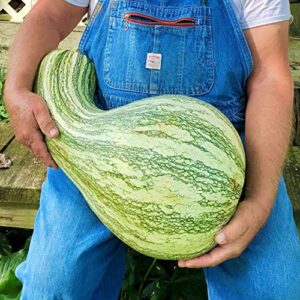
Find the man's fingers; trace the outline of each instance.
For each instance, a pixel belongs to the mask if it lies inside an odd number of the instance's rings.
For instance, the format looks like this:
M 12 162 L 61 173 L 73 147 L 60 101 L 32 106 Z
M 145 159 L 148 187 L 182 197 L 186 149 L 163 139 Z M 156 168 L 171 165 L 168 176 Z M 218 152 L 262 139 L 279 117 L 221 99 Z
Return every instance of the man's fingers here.
M 228 224 L 223 227 L 218 233 L 215 238 L 216 243 L 223 245 L 227 243 L 231 243 L 241 238 L 248 230 L 248 222 L 245 222 L 247 216 L 245 215 L 244 214 L 244 210 L 241 206 L 243 205 L 241 204 L 240 203 L 240 208 Z
M 241 202 L 240 203 L 236 212 L 233 218 L 215 237 L 216 241 L 219 245 L 208 253 L 196 258 L 187 260 L 182 260 L 178 262 L 179 267 L 198 268 L 209 267 L 213 267 L 229 259 L 235 258 L 241 255 L 241 253 L 245 250 L 247 246 L 264 223 L 268 215 L 260 202 L 256 202 L 249 198 Z
M 40 159 L 44 164 L 55 169 L 59 168 L 58 167 L 54 160 L 52 158 L 42 137 L 41 133 L 37 131 L 33 136 L 33 139 L 30 145 L 30 148 L 34 155 Z
M 39 127 L 43 133 L 47 136 L 51 138 L 56 138 L 59 134 L 58 128 L 56 126 L 49 113 L 48 109 L 44 103 L 40 102 L 39 102 L 34 109 L 34 115 Z
M 232 222 L 224 227 L 216 236 L 215 239 L 216 243 L 217 243 L 221 245 L 228 243 L 231 243 L 238 240 L 239 239 L 245 234 L 247 233 L 248 229 L 248 227 L 245 227 L 247 226 L 239 223 L 241 222 L 232 220 Z
M 219 246 L 215 248 L 208 253 L 196 258 L 185 261 L 179 261 L 178 265 L 181 267 L 194 268 L 214 267 L 215 266 L 229 259 L 234 258 L 240 255 L 240 251 L 235 245 L 231 244 L 227 245 L 221 246 Z
M 5 99 L 9 111 L 11 123 L 14 129 L 15 136 L 17 140 L 28 147 L 33 153 L 36 156 L 44 163 L 49 166 L 57 169 L 57 165 L 51 156 L 43 139 L 43 134 L 50 138 L 54 138 L 59 135 L 59 131 L 49 113 L 48 108 L 43 98 L 36 94 L 35 94 L 28 90 L 21 89 L 8 92 L 6 89 L 5 94 Z

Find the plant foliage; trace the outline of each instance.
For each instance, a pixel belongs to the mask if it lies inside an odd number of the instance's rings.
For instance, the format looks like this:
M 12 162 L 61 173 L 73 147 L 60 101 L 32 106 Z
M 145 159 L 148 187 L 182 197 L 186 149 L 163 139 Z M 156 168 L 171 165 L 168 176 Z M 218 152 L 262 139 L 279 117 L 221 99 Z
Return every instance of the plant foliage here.
M 120 300 L 207 300 L 206 285 L 201 270 L 178 269 L 176 261 L 170 261 L 156 260 L 140 254 L 132 249 L 128 248 L 126 255 L 126 275 L 124 279 L 121 293 Z M 15 275 L 15 269 L 26 257 L 32 232 L 31 230 L 27 230 L 7 228 L 0 228 L 0 300 L 17 300 L 20 296 L 22 285 Z
M 3 98 L 3 92 L 5 79 L 6 71 L 5 69 L 0 68 L 0 120 L 3 119 L 7 119 L 8 117 L 8 115 L 6 109 L 4 105 Z
M 32 231 L 16 229 L 1 228 L 0 231 L 0 300 L 15 300 L 19 299 L 22 287 L 22 285 L 15 275 L 15 269 L 21 262 L 25 260 L 29 246 Z
M 142 255 L 132 249 L 128 249 L 126 257 L 126 265 L 127 269 L 120 297 L 120 300 L 167 300 L 203 300 L 207 299 L 206 285 L 202 271 L 203 270 L 191 269 L 182 269 L 178 267 L 176 261 L 157 260 Z

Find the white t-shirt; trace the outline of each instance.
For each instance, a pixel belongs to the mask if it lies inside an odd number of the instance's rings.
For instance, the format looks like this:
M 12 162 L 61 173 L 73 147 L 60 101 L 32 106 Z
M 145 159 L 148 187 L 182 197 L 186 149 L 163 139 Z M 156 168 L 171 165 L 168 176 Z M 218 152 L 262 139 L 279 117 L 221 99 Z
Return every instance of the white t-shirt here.
M 289 4 L 289 0 L 229 0 L 232 2 L 232 6 L 240 23 L 242 29 L 250 28 L 262 25 L 268 24 L 285 20 L 291 20 L 290 8 Z M 90 13 L 92 12 L 98 0 L 64 0 L 70 3 L 75 5 L 85 7 L 89 6 Z

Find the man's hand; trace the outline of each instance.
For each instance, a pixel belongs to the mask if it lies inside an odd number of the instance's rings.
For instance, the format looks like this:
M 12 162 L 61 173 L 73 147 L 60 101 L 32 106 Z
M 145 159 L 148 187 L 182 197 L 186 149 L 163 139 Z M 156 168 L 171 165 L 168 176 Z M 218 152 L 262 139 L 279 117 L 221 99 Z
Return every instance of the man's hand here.
M 229 259 L 235 258 L 241 255 L 241 254 L 252 240 L 265 222 L 271 210 L 262 206 L 261 201 L 257 201 L 254 199 L 246 199 L 240 202 L 232 220 L 216 235 L 215 241 L 219 245 L 208 253 L 196 258 L 188 260 L 180 260 L 177 264 L 181 267 L 194 268 L 213 267 Z
M 88 9 L 87 7 L 81 7 L 70 4 L 63 0 L 40 0 L 33 8 L 26 17 L 21 25 L 12 45 L 9 50 L 8 71 L 6 78 L 4 90 L 4 101 L 8 111 L 17 140 L 29 147 L 35 156 L 48 166 L 57 168 L 56 164 L 49 153 L 45 144 L 42 133 L 51 138 L 57 137 L 59 133 L 53 121 L 50 116 L 46 105 L 43 99 L 39 96 L 31 92 L 35 76 L 40 62 L 45 55 L 58 46 L 60 41 L 64 39 L 75 27 Z
M 253 57 L 254 65 L 253 71 L 247 82 L 247 92 L 248 98 L 246 112 L 245 137 L 245 146 L 247 162 L 246 166 L 245 199 L 239 205 L 233 218 L 216 237 L 216 241 L 219 245 L 207 254 L 184 262 L 180 261 L 178 266 L 183 266 L 197 268 L 215 266 L 229 259 L 237 257 L 243 252 L 267 219 L 273 205 L 286 152 L 288 147 L 291 128 L 291 123 L 293 107 L 293 87 L 291 74 L 289 69 L 288 50 L 288 37 L 289 21 L 284 21 L 244 30 Z
M 5 92 L 4 99 L 10 118 L 11 123 L 13 127 L 16 138 L 19 141 L 23 144 L 29 147 L 33 154 L 37 157 L 46 165 L 56 169 L 57 165 L 54 161 L 47 149 L 47 147 L 43 139 L 42 133 L 50 138 L 54 138 L 58 136 L 59 132 L 54 122 L 51 118 L 47 107 L 43 99 L 39 96 L 29 91 L 25 90 L 21 91 L 17 90 L 12 92 Z
M 70 4 L 64 0 L 39 0 L 26 17 L 20 26 L 8 53 L 8 70 L 5 83 L 5 90 L 12 91 L 32 91 L 34 81 L 39 64 L 45 55 L 57 48 L 59 44 L 67 35 L 71 33 L 80 20 L 87 11 L 87 7 L 80 7 Z

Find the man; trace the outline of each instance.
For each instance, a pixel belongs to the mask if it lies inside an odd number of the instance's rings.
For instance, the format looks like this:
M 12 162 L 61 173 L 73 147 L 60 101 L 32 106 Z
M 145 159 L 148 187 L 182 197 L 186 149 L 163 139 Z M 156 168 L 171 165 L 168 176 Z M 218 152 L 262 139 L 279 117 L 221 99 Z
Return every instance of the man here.
M 280 175 L 289 141 L 293 100 L 293 88 L 288 61 L 288 41 L 289 9 L 287 0 L 231 0 L 186 1 L 164 0 L 142 1 L 104 0 L 98 1 L 80 42 L 79 50 L 94 61 L 98 80 L 97 102 L 101 107 L 109 109 L 149 96 L 165 93 L 187 94 L 211 103 L 224 112 L 245 139 L 247 166 L 245 193 L 233 218 L 216 236 L 217 247 L 201 257 L 177 263 L 182 267 L 204 268 L 210 299 L 300 299 L 300 251 L 299 240 L 286 190 Z M 50 167 L 42 190 L 40 207 L 35 223 L 35 228 L 27 260 L 18 267 L 16 274 L 23 284 L 22 299 L 117 299 L 124 271 L 124 246 L 91 212 L 79 191 L 57 167 L 50 155 L 43 140 L 43 134 L 55 139 L 59 134 L 42 98 L 31 92 L 33 80 L 39 63 L 45 54 L 57 47 L 58 43 L 68 35 L 86 12 L 89 1 L 79 0 L 40 0 L 27 17 L 21 27 L 10 50 L 9 67 L 5 89 L 5 100 L 17 139 L 29 147 L 34 154 Z M 150 68 L 146 65 L 148 52 L 159 53 L 161 67 Z M 153 28 L 148 16 L 161 20 L 172 20 L 173 24 Z M 174 23 L 182 18 L 193 19 L 194 26 L 182 28 Z M 129 12 L 139 16 L 144 24 L 123 17 Z M 168 60 L 173 63 L 164 64 Z

